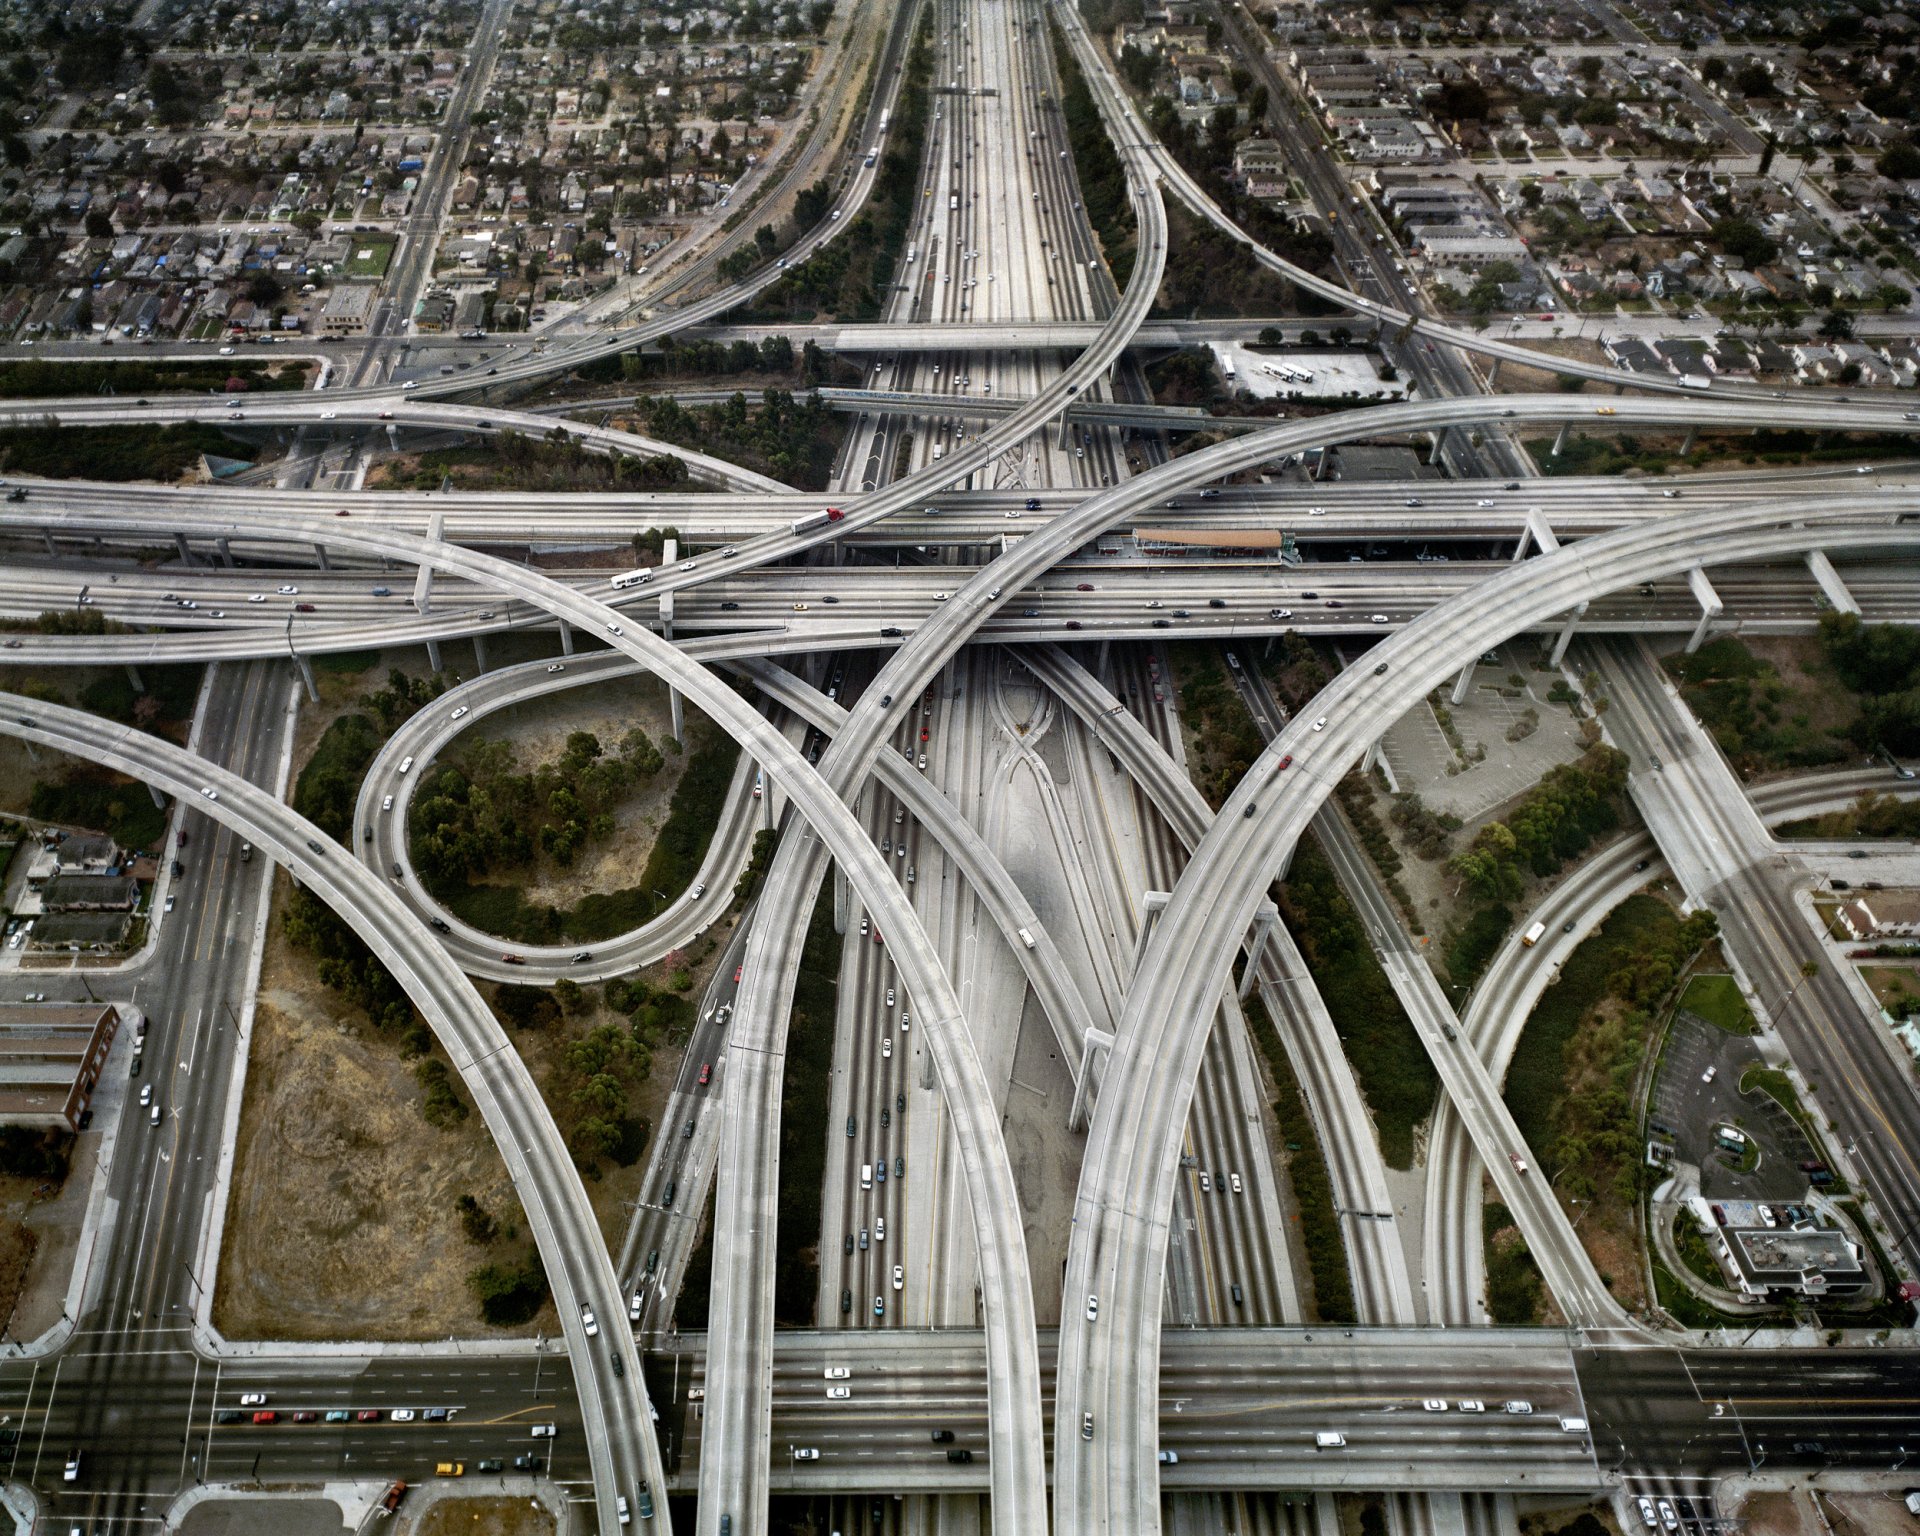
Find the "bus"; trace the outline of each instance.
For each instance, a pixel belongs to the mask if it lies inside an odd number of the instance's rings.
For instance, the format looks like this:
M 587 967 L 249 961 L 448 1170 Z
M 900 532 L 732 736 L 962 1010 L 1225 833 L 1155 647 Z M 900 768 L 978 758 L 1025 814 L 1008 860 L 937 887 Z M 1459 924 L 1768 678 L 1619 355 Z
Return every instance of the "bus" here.
M 617 590 L 623 590 L 631 588 L 651 580 L 655 574 L 655 569 L 650 567 L 621 574 L 611 578 L 610 585 Z
M 1522 934 L 1521 943 L 1523 947 L 1530 948 L 1537 944 L 1540 939 L 1546 935 L 1546 924 L 1541 921 L 1536 921 Z

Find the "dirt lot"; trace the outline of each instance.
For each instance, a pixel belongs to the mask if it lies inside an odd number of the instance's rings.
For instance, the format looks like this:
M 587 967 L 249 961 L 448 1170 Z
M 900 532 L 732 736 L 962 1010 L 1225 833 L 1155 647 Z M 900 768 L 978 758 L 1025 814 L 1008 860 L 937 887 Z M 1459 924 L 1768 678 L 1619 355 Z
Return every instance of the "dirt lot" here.
M 1859 714 L 1858 697 L 1841 682 L 1828 661 L 1818 636 L 1769 636 L 1741 634 L 1740 641 L 1755 658 L 1772 666 L 1789 692 L 1781 704 L 1781 714 L 1793 719 L 1804 714 L 1815 731 L 1845 730 Z M 1788 769 L 1776 774 L 1757 774 L 1754 781 L 1799 774 L 1805 770 Z
M 1509 362 L 1502 362 L 1496 386 L 1497 391 L 1517 393 L 1550 392 L 1557 390 L 1559 376 L 1549 365 L 1538 368 L 1525 367 Z M 1607 357 L 1597 341 L 1577 338 L 1564 338 L 1546 341 L 1529 338 L 1520 338 L 1519 343 L 1548 357 L 1556 357 L 1605 366 Z M 1488 334 L 1497 338 L 1502 326 L 1491 327 Z M 1569 324 L 1579 325 L 1577 318 Z
M 1820 1510 L 1813 1508 L 1813 1496 L 1803 1491 L 1758 1493 L 1749 1496 L 1737 1510 L 1749 1536 L 1912 1536 L 1917 1524 L 1897 1496 L 1865 1493 L 1818 1494 Z
M 372 1034 L 317 983 L 306 956 L 280 938 L 277 917 L 283 875 L 263 968 L 215 1308 L 216 1326 L 236 1338 L 422 1340 L 487 1333 L 465 1284 L 467 1274 L 491 1255 L 465 1241 L 453 1202 L 469 1192 L 505 1224 L 521 1222 L 509 1180 L 477 1114 L 444 1131 L 428 1124 L 420 1114 L 421 1092 L 393 1044 Z M 555 1330 L 550 1307 L 519 1333 Z
M 570 732 L 591 731 L 609 751 L 630 728 L 642 728 L 666 757 L 661 770 L 611 808 L 615 829 L 610 838 L 593 840 L 568 868 L 540 857 L 531 871 L 515 872 L 528 903 L 568 908 L 587 893 L 620 889 L 637 883 L 688 759 L 686 753 L 670 753 L 665 745 L 671 734 L 671 715 L 665 686 L 651 675 L 559 693 L 488 717 L 480 731 L 490 738 L 511 740 L 522 772 L 559 760 Z M 687 726 L 691 729 L 695 713 L 690 709 Z
M 436 1500 L 410 1528 L 414 1536 L 550 1536 L 555 1530 L 554 1520 L 547 1510 L 526 1497 L 449 1497 Z

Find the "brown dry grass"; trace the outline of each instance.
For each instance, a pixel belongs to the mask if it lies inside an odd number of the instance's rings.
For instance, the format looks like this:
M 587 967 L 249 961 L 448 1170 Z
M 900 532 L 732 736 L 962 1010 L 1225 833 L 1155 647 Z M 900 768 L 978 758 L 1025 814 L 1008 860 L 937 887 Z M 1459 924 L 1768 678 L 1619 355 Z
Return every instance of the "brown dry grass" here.
M 10 1323 L 18 1306 L 39 1242 L 37 1235 L 22 1219 L 34 1202 L 34 1192 L 39 1186 L 35 1180 L 0 1176 L 0 1319 Z M 13 1330 L 9 1326 L 6 1336 L 13 1337 Z
M 551 1536 L 556 1525 L 546 1509 L 523 1497 L 448 1497 L 434 1501 L 413 1526 L 413 1536 Z
M 1548 364 L 1535 368 L 1502 361 L 1495 387 L 1500 393 L 1558 392 L 1560 375 Z M 1567 338 L 1545 341 L 1529 338 L 1516 338 L 1516 342 L 1540 353 L 1547 358 L 1555 357 L 1604 366 L 1607 359 L 1597 340 Z M 1500 327 L 1493 327 L 1488 334 L 1496 336 Z

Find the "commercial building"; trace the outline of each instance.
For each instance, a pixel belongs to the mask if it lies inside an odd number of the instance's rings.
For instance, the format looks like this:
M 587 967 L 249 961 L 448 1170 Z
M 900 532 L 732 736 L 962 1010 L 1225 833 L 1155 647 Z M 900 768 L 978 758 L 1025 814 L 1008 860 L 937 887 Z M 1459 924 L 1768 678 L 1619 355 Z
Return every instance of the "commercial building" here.
M 0 1003 L 0 1124 L 40 1129 L 80 1130 L 123 1014 L 115 1004 Z
M 364 332 L 371 320 L 375 290 L 370 284 L 337 283 L 330 292 L 320 317 L 321 334 L 332 336 L 354 335 Z

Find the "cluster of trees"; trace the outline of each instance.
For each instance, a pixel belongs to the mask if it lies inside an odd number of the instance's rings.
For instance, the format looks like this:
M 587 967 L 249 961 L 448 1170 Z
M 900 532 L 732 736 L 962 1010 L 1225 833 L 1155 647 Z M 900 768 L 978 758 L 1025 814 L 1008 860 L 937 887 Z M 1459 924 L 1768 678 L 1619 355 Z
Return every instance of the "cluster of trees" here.
M 1743 215 L 1732 214 L 1715 221 L 1711 227 L 1712 238 L 1728 256 L 1740 258 L 1750 269 L 1772 262 L 1778 254 L 1778 244 L 1756 221 Z
M 919 200 L 918 176 L 929 118 L 931 61 L 924 28 L 910 53 L 895 110 L 869 198 L 850 229 L 767 288 L 748 313 L 763 318 L 804 319 L 823 312 L 851 322 L 879 318 L 884 295 L 899 267 Z M 825 218 L 833 200 L 832 187 L 824 179 L 796 194 L 793 239 Z
M 1136 254 L 1137 229 L 1129 196 L 1127 179 L 1080 67 L 1057 27 L 1051 25 L 1054 54 L 1062 82 L 1061 106 L 1069 147 L 1088 218 L 1098 236 L 1114 282 L 1124 290 L 1131 276 Z
M 378 717 L 382 733 L 389 735 L 402 723 L 441 695 L 449 685 L 445 676 L 437 673 L 414 677 L 396 668 L 390 670 L 386 687 L 363 695 L 360 702 Z
M 728 376 L 749 373 L 789 375 L 795 371 L 796 354 L 788 337 L 769 335 L 756 344 L 743 338 L 728 344 L 705 338 L 664 338 L 657 353 L 627 351 L 618 355 L 623 376 L 636 379 Z M 825 375 L 826 359 L 815 344 L 808 341 L 799 355 L 803 373 L 814 373 L 813 383 Z
M 690 410 L 668 395 L 644 397 L 636 403 L 650 433 L 666 441 L 700 448 L 803 489 L 825 490 L 840 438 L 841 421 L 815 392 L 799 397 L 786 390 L 769 388 L 762 393 L 760 406 L 751 408 L 744 393 L 736 393 L 724 402 Z
M 1822 616 L 1821 633 L 1827 655 L 1842 681 L 1861 697 L 1861 714 L 1854 728 L 1855 739 L 1863 746 L 1882 748 L 1900 754 L 1920 753 L 1920 633 L 1894 624 L 1864 624 L 1856 614 L 1829 613 Z
M 367 768 L 385 736 L 370 717 L 358 713 L 337 717 L 325 731 L 295 783 L 293 807 L 336 841 L 350 840 L 354 807 Z M 396 672 L 392 676 L 405 682 L 404 674 Z
M 1666 663 L 1697 716 L 1729 758 L 1742 767 L 1769 765 L 1811 766 L 1836 761 L 1846 755 L 1844 743 L 1832 733 L 1815 728 L 1806 712 L 1797 706 L 1788 687 L 1770 664 L 1757 658 L 1737 639 L 1726 637 L 1703 645 L 1696 653 L 1671 656 Z
M 577 1165 L 590 1177 L 598 1176 L 603 1158 L 627 1167 L 641 1155 L 651 1134 L 650 1120 L 633 1110 L 633 1097 L 651 1073 L 652 1053 L 629 1026 L 603 1022 L 561 1047 L 549 1073 L 548 1098 Z
M 452 892 L 500 865 L 526 865 L 537 849 L 566 866 L 590 840 L 612 834 L 612 807 L 633 785 L 657 774 L 665 759 L 644 730 L 634 726 L 610 755 L 591 731 L 571 732 L 559 759 L 528 772 L 517 771 L 513 747 L 505 741 L 477 741 L 464 752 L 461 765 L 443 764 L 426 783 L 412 807 L 410 848 L 416 867 L 430 890 Z
M 148 480 L 172 482 L 197 465 L 202 454 L 246 456 L 258 452 L 256 447 L 239 442 L 207 423 L 102 425 L 70 430 L 50 416 L 37 425 L 0 430 L 0 470 L 51 479 L 80 477 L 113 481 Z
M 73 1137 L 71 1132 L 39 1130 L 18 1126 L 0 1126 L 0 1174 L 58 1182 L 63 1180 L 68 1170 Z
M 1483 1209 L 1483 1236 L 1488 1309 L 1493 1323 L 1498 1326 L 1532 1326 L 1540 1320 L 1544 1291 L 1542 1278 L 1524 1239 L 1504 1204 L 1490 1200 Z
M 168 392 L 204 392 L 230 389 L 235 380 L 248 390 L 295 390 L 302 386 L 304 375 L 300 368 L 275 369 L 258 361 L 222 358 L 216 362 L 55 363 L 35 360 L 9 360 L 0 364 L 0 396 L 24 399 L 114 391 L 124 396 Z
M 805 1327 L 815 1323 L 821 1208 L 819 1194 L 824 1176 L 839 963 L 842 943 L 834 928 L 831 882 L 823 882 L 811 919 L 796 984 L 783 1072 L 779 1196 L 776 1224 L 775 1320 L 784 1326 Z
M 487 1264 L 476 1269 L 468 1277 L 468 1285 L 478 1302 L 483 1319 L 495 1327 L 514 1327 L 531 1321 L 546 1301 L 549 1293 L 545 1272 L 536 1254 L 529 1254 L 517 1261 Z
M 1601 745 L 1590 748 L 1578 761 L 1552 768 L 1505 821 L 1488 822 L 1449 866 L 1474 892 L 1486 900 L 1509 900 L 1521 894 L 1525 869 L 1544 878 L 1619 824 L 1618 797 L 1626 787 L 1628 759 L 1615 749 Z
M 1175 664 L 1185 679 L 1181 692 L 1181 704 L 1200 741 L 1203 756 L 1195 774 L 1197 786 L 1216 811 L 1264 750 L 1265 742 L 1246 707 L 1228 681 L 1213 646 L 1183 645 L 1176 647 Z
M 1430 1114 L 1437 1082 L 1429 1058 L 1373 951 L 1366 927 L 1350 904 L 1317 840 L 1309 834 L 1297 844 L 1289 873 L 1280 890 L 1280 912 L 1301 949 L 1373 1113 L 1384 1160 L 1395 1168 L 1411 1167 L 1415 1127 Z
M 166 811 L 155 806 L 145 787 L 109 770 L 90 766 L 71 769 L 59 780 L 42 779 L 34 784 L 29 801 L 29 814 L 41 821 L 104 831 L 126 847 L 155 849 L 165 835 Z
M 351 928 L 321 900 L 303 887 L 295 886 L 283 911 L 283 930 L 290 942 L 314 956 L 318 980 L 366 1014 L 376 1031 L 402 1039 L 404 1048 L 430 1045 L 430 1038 L 403 989 L 385 966 Z
M 1789 824 L 1781 829 L 1784 835 L 1828 839 L 1920 839 L 1920 801 L 1869 792 L 1864 793 L 1849 809 Z
M 1717 919 L 1705 908 L 1682 920 L 1668 905 L 1651 896 L 1637 894 L 1611 913 L 1598 931 L 1576 949 L 1533 1011 L 1509 1069 L 1504 1096 L 1527 1142 L 1537 1150 L 1543 1173 L 1573 1198 L 1630 1201 L 1638 1191 L 1641 1165 L 1638 1116 L 1633 1085 L 1653 1028 L 1652 1010 L 1668 993 L 1692 956 L 1717 934 Z
M 689 479 L 685 462 L 673 455 L 606 454 L 591 452 L 572 437 L 564 426 L 556 426 L 543 439 L 511 431 L 494 436 L 484 450 L 496 484 L 506 489 L 658 491 L 681 486 Z M 473 461 L 472 448 L 422 454 L 413 483 L 436 489 L 445 475 Z

